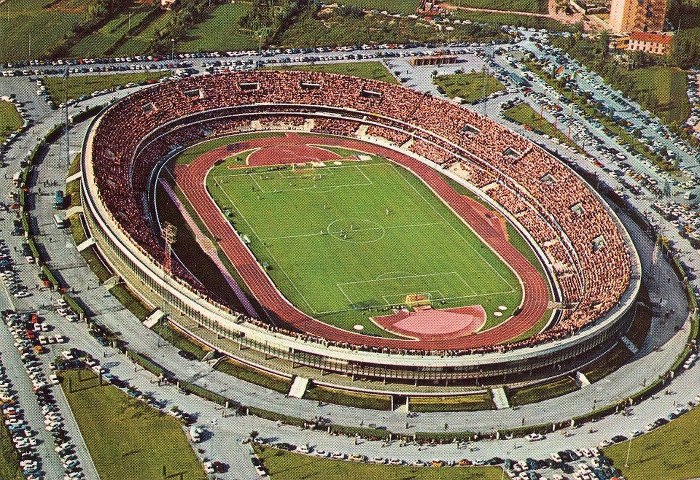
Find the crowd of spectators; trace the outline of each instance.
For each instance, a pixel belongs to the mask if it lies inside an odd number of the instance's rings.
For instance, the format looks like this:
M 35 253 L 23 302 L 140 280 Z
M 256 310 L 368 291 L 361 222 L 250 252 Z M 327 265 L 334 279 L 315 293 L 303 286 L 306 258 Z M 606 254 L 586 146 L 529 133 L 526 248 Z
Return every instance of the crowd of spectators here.
M 629 252 L 616 223 L 593 193 L 574 173 L 553 157 L 502 126 L 457 105 L 403 87 L 370 80 L 311 72 L 278 72 L 258 71 L 200 77 L 193 77 L 148 88 L 119 101 L 104 114 L 94 134 L 93 162 L 100 198 L 120 228 L 154 263 L 164 263 L 165 246 L 148 212 L 149 185 L 154 167 L 171 153 L 204 138 L 262 128 L 275 129 L 303 126 L 308 118 L 313 132 L 355 137 L 364 121 L 370 124 L 365 134 L 385 139 L 399 146 L 408 143 L 409 151 L 461 174 L 511 213 L 543 249 L 556 274 L 561 296 L 561 320 L 548 330 L 516 345 L 526 345 L 570 335 L 596 320 L 617 304 L 628 285 L 631 273 Z M 173 275 L 200 295 L 210 297 L 205 287 L 179 262 L 172 263 Z M 284 332 L 308 341 L 331 342 L 298 332 Z M 261 328 L 275 328 L 253 319 Z M 268 114 L 274 104 L 275 115 Z M 210 299 L 223 305 L 222 299 Z

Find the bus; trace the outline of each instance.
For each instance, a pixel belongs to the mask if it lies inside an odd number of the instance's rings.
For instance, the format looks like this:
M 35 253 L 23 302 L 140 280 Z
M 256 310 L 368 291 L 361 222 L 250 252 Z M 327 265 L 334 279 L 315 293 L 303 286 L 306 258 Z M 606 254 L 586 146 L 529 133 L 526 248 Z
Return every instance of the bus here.
M 64 207 L 64 198 L 63 191 L 59 190 L 54 193 L 54 208 L 57 209 L 63 209 Z

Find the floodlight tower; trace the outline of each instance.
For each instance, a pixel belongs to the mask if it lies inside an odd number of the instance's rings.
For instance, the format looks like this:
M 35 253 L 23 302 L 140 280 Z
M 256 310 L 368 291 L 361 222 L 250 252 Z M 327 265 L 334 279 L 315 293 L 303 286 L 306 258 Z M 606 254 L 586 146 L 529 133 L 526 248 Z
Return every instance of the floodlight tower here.
M 172 273 L 172 246 L 176 240 L 177 228 L 169 222 L 164 222 L 163 227 L 161 233 L 162 238 L 165 240 L 165 260 L 164 264 L 166 272 L 170 274 Z

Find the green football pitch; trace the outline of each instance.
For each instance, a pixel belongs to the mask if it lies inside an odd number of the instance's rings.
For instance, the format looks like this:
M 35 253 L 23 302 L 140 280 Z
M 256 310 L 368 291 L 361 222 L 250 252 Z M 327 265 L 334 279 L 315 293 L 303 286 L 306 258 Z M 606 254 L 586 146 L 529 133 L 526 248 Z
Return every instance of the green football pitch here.
M 419 179 L 407 170 L 377 156 L 365 161 L 328 162 L 308 168 L 285 166 L 231 169 L 233 158 L 213 167 L 207 178 L 208 191 L 285 297 L 305 313 L 326 322 L 349 330 L 358 324 L 364 326 L 364 333 L 391 336 L 369 320 L 392 306 L 402 304 L 408 294 L 428 294 L 435 309 L 480 304 L 487 311 L 487 329 L 510 316 L 521 300 L 522 290 L 513 271 Z M 507 307 L 502 316 L 493 316 L 500 306 Z

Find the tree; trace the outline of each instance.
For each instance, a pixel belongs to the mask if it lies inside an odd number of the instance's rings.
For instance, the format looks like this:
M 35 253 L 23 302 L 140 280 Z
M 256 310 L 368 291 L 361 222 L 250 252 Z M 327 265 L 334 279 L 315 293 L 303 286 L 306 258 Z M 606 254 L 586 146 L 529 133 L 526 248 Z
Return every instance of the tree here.
M 253 441 L 259 436 L 259 432 L 255 430 L 253 430 L 249 433 L 249 437 L 251 441 Z
M 601 57 L 603 60 L 607 60 L 609 52 L 609 47 L 610 39 L 609 35 L 607 31 L 603 31 L 599 38 L 599 43 L 598 47 L 600 50 Z
M 671 44 L 670 58 L 672 62 L 682 68 L 689 68 L 700 63 L 700 29 L 683 30 L 679 31 L 674 37 Z

